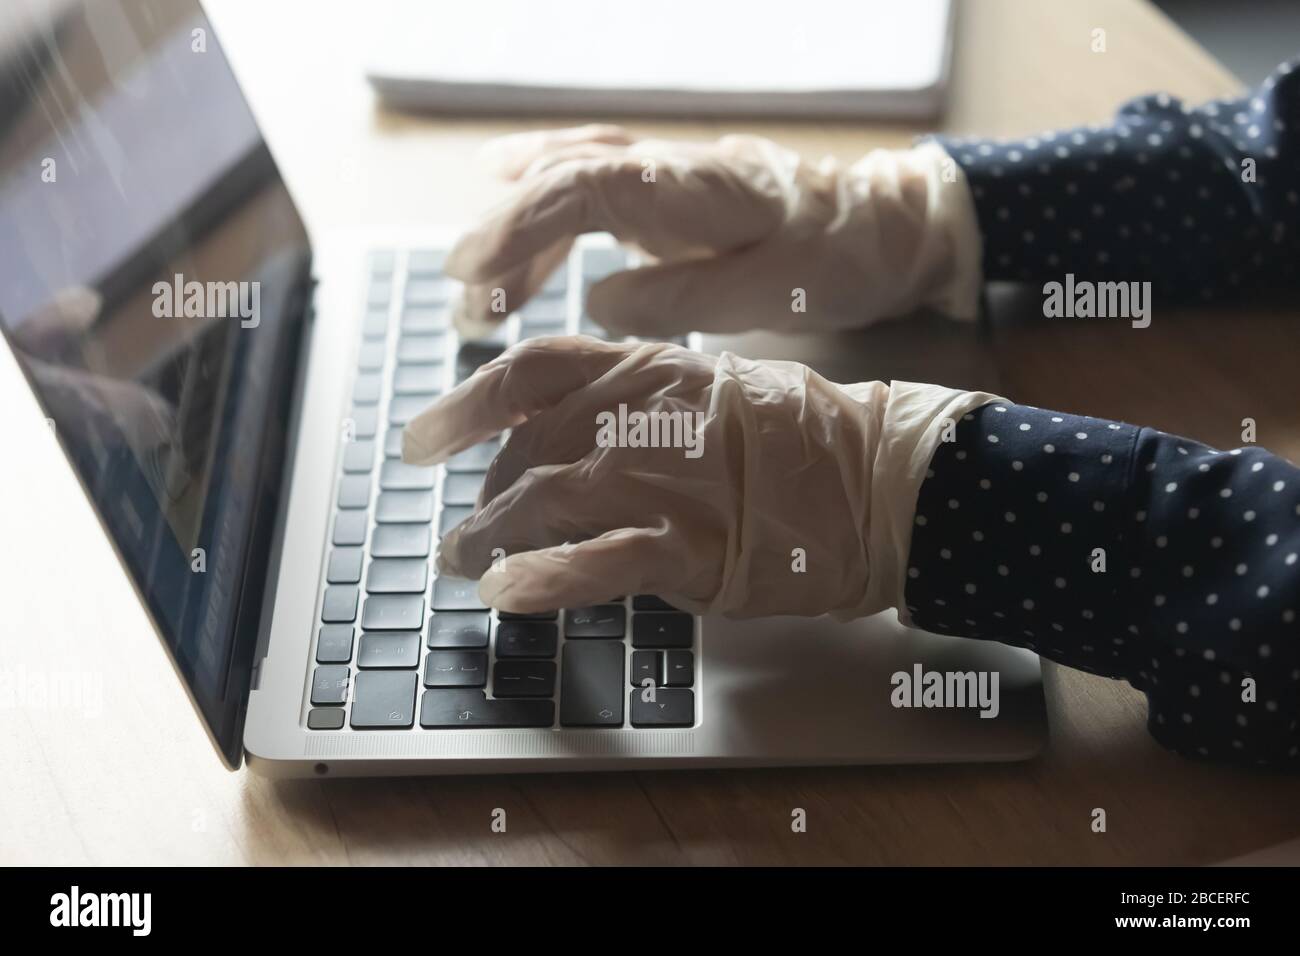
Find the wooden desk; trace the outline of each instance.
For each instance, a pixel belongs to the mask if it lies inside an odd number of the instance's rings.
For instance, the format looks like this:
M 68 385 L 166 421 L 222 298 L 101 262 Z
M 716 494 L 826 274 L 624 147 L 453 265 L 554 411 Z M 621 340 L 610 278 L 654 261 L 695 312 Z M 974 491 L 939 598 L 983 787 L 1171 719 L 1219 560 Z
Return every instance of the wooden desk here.
M 1046 675 L 1052 740 L 1043 757 L 1029 764 L 275 783 L 221 768 L 7 352 L 0 359 L 0 405 L 7 413 L 0 495 L 0 575 L 7 598 L 0 667 L 35 680 L 59 675 L 87 682 L 81 707 L 0 698 L 0 861 L 36 863 L 855 863 L 1202 864 L 1234 856 L 1300 834 L 1300 779 L 1192 764 L 1162 751 L 1145 735 L 1145 702 L 1125 686 L 1051 667 Z M 474 163 L 475 148 L 489 136 L 524 124 L 474 121 L 426 121 L 376 112 L 361 78 L 359 40 L 376 5 L 212 0 L 213 16 L 310 225 L 470 220 L 498 191 Z M 1017 400 L 1152 424 L 1224 445 L 1235 444 L 1241 417 L 1257 418 L 1261 442 L 1294 459 L 1300 451 L 1300 405 L 1294 365 L 1296 309 L 1158 315 L 1150 330 L 1116 344 L 1114 326 L 998 319 L 987 347 L 1000 389 Z M 1106 118 L 1122 98 L 1159 88 L 1194 99 L 1234 92 L 1238 83 L 1151 7 L 1139 0 L 1045 3 L 1040 0 L 978 0 L 962 15 L 949 130 L 1010 134 Z M 898 126 L 635 123 L 638 132 L 695 137 L 751 128 L 805 151 L 854 158 L 873 146 L 905 144 L 919 130 Z M 799 806 L 809 813 L 806 834 L 790 833 L 790 812 Z M 1108 810 L 1108 833 L 1090 832 L 1094 807 Z M 1091 30 L 1107 30 L 1108 53 L 1090 52 Z M 492 810 L 508 811 L 508 833 L 490 832 Z M 916 335 L 901 326 L 880 336 Z

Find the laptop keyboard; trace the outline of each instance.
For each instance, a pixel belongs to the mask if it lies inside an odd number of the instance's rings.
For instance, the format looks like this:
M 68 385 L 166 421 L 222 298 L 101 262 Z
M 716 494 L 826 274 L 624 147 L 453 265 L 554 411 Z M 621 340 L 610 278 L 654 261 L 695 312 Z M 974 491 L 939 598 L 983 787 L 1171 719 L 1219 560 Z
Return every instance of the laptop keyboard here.
M 313 656 L 307 727 L 313 730 L 438 730 L 472 728 L 665 728 L 694 726 L 698 620 L 651 595 L 623 596 L 592 607 L 568 608 L 535 615 L 498 614 L 479 601 L 476 582 L 436 575 L 437 539 L 470 515 L 499 439 L 469 448 L 438 467 L 413 466 L 401 461 L 401 430 L 419 411 L 515 342 L 532 337 L 578 333 L 609 338 L 581 309 L 589 284 L 630 264 L 626 252 L 613 244 L 580 244 L 539 293 L 487 340 L 462 342 L 449 322 L 448 309 L 460 287 L 440 271 L 446 254 L 440 250 L 381 251 L 370 256 L 365 314 L 349 417 L 346 421 Z

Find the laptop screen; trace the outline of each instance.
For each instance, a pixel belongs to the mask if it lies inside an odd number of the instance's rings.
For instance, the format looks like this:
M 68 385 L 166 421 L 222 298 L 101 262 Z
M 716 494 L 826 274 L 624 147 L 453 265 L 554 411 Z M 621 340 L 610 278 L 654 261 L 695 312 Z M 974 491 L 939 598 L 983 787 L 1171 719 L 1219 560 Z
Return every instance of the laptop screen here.
M 247 686 L 285 454 L 285 434 L 310 266 L 305 230 L 197 0 L 25 0 L 0 11 L 0 324 L 225 756 L 237 764 Z

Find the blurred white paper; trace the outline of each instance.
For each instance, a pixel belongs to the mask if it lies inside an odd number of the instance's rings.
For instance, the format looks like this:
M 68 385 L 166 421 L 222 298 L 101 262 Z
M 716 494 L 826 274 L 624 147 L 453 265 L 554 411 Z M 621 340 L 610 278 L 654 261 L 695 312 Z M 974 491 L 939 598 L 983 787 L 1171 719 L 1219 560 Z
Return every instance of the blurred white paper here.
M 383 98 L 396 107 L 458 113 L 566 113 L 638 115 L 894 116 L 929 117 L 939 111 L 947 81 L 953 14 L 951 0 L 592 0 L 454 0 L 432 3 L 415 0 L 390 0 L 376 8 L 368 75 Z

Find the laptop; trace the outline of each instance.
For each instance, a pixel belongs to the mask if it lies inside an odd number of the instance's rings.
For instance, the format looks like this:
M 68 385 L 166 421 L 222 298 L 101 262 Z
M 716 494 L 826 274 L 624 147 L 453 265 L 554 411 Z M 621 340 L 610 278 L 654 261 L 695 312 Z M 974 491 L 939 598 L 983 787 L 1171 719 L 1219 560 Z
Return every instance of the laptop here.
M 452 231 L 381 230 L 309 235 L 200 6 L 195 0 L 41 0 L 4 19 L 0 39 L 0 325 L 223 761 L 270 775 L 379 775 L 1028 759 L 1044 744 L 1045 723 L 1039 658 L 1024 650 L 909 630 L 890 613 L 847 624 L 798 617 L 739 622 L 685 614 L 651 594 L 612 595 L 602 604 L 524 617 L 497 613 L 479 602 L 475 582 L 438 576 L 435 561 L 439 537 L 470 513 L 498 441 L 471 448 L 440 467 L 416 467 L 400 461 L 401 428 L 420 410 L 511 344 L 540 334 L 604 334 L 582 311 L 589 283 L 634 262 L 610 237 L 585 237 L 541 291 L 488 340 L 461 341 L 446 319 L 458 285 L 441 271 Z M 894 676 L 927 673 L 998 675 L 996 707 L 899 707 Z M 688 344 L 714 350 L 737 342 L 692 337 Z

